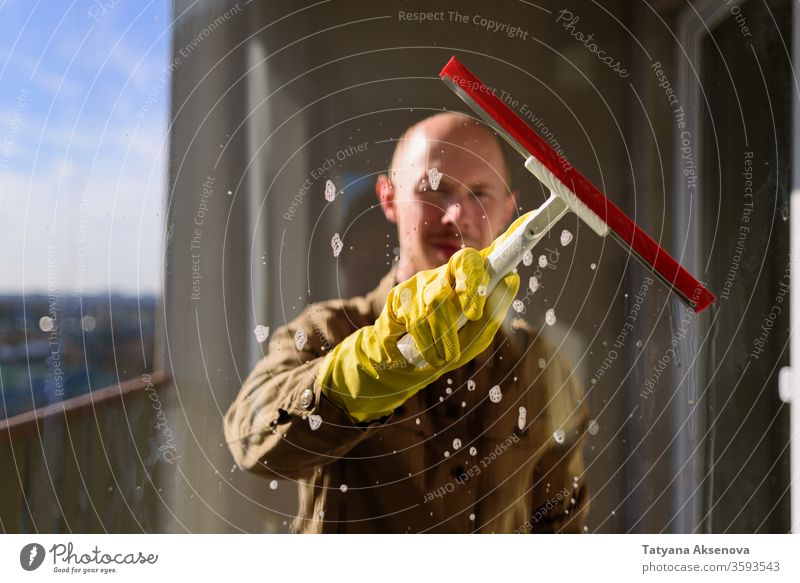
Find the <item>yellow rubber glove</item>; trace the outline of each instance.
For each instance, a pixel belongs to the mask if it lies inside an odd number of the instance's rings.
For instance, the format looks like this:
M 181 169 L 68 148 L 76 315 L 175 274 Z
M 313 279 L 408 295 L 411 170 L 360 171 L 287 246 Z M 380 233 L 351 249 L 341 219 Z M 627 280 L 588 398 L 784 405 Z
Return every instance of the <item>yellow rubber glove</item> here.
M 499 282 L 494 291 L 486 298 L 486 287 L 490 279 L 484 263 L 491 247 L 480 252 L 470 248 L 461 249 L 439 268 L 420 272 L 391 289 L 383 310 L 374 325 L 361 328 L 343 340 L 325 358 L 317 378 L 324 393 L 358 422 L 376 419 L 388 414 L 417 392 L 448 372 L 457 369 L 473 359 L 490 345 L 519 289 L 519 275 L 513 272 Z M 410 334 L 429 366 L 418 370 L 407 362 L 397 347 L 397 343 L 406 333 Z M 456 330 L 458 315 L 462 310 L 468 320 L 461 330 Z

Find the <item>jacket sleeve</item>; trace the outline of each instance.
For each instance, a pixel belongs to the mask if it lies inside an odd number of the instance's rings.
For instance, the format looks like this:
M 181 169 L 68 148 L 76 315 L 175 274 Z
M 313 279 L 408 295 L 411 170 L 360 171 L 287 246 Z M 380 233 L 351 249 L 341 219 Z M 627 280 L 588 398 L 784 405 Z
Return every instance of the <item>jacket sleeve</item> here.
M 310 307 L 294 321 L 276 331 L 270 341 L 268 354 L 258 362 L 245 381 L 224 419 L 224 430 L 227 443 L 240 469 L 272 477 L 296 479 L 305 476 L 315 468 L 343 457 L 357 444 L 378 431 L 391 416 L 366 423 L 354 423 L 349 416 L 322 393 L 316 378 L 324 358 L 336 343 L 357 329 L 359 317 L 344 313 L 344 308 L 318 304 Z
M 533 533 L 583 533 L 589 506 L 589 492 L 585 472 L 583 453 L 589 420 L 589 410 L 584 398 L 584 392 L 574 372 L 565 358 L 556 352 L 547 368 L 547 386 L 550 393 L 548 412 L 553 431 L 563 431 L 564 439 L 560 445 L 554 438 L 535 468 L 535 479 L 533 507 L 534 511 L 531 523 Z

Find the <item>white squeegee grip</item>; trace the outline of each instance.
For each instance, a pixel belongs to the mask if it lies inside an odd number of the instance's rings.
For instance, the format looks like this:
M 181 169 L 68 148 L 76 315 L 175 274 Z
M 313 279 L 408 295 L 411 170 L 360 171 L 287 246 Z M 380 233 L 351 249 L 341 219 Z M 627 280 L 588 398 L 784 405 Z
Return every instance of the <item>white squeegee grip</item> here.
M 531 250 L 563 216 L 568 211 L 573 208 L 560 196 L 552 192 L 547 201 L 537 209 L 528 213 L 525 221 L 519 223 L 515 228 L 492 252 L 487 258 L 487 270 L 490 274 L 490 279 L 486 294 L 490 295 L 500 280 L 507 276 L 519 264 L 526 252 Z M 406 360 L 416 368 L 424 368 L 428 364 L 422 356 L 410 334 L 405 334 L 397 344 L 399 350 Z M 467 321 L 466 316 L 461 312 L 457 321 L 457 329 L 460 330 Z
M 545 166 L 535 156 L 529 156 L 525 163 L 525 167 L 541 182 L 548 188 L 550 192 L 555 194 L 562 198 L 569 206 L 572 211 L 589 226 L 592 230 L 600 236 L 604 237 L 608 234 L 610 230 L 609 226 L 571 191 L 569 187 L 562 182 Z

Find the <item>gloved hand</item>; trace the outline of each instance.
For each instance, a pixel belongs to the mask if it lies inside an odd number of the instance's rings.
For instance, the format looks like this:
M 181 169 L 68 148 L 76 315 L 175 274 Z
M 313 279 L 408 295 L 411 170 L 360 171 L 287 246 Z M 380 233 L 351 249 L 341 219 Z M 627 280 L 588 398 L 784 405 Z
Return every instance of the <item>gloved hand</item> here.
M 447 263 L 435 269 L 420 272 L 391 289 L 383 310 L 374 325 L 361 328 L 343 340 L 325 358 L 317 377 L 323 392 L 357 421 L 368 421 L 388 414 L 417 392 L 443 375 L 464 365 L 488 348 L 517 293 L 520 281 L 517 273 L 511 273 L 498 283 L 492 294 L 485 295 L 490 276 L 485 267 L 485 258 L 493 247 L 479 251 L 469 248 L 463 249 L 454 254 Z M 429 366 L 418 370 L 407 362 L 397 347 L 397 343 L 406 333 L 410 334 Z M 468 321 L 460 330 L 456 329 L 459 311 L 464 311 Z

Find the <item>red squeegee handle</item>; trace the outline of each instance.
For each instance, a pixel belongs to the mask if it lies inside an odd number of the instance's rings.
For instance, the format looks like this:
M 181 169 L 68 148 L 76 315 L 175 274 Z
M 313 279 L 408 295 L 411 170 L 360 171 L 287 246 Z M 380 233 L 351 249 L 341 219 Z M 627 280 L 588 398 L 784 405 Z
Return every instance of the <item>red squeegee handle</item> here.
M 468 96 L 505 131 L 531 155 L 535 157 L 561 181 L 575 193 L 579 199 L 610 227 L 621 241 L 627 245 L 667 283 L 670 283 L 698 314 L 715 301 L 716 297 L 687 271 L 584 176 L 569 165 L 565 169 L 556 152 L 537 134 L 495 95 L 494 90 L 482 82 L 453 56 L 440 73 L 441 78 L 447 77 Z

